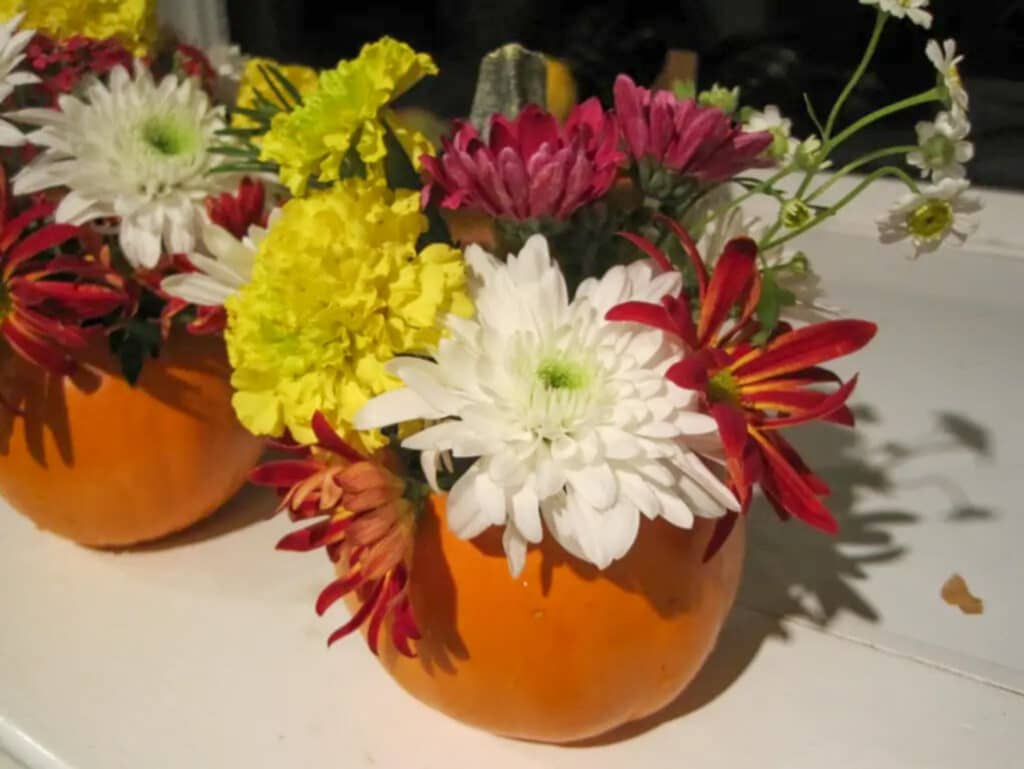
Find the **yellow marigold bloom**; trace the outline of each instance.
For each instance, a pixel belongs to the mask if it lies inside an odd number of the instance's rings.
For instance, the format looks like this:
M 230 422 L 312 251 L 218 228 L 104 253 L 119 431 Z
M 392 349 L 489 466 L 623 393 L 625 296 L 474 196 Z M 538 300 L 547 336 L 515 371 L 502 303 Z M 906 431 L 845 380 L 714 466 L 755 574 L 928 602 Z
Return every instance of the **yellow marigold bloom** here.
M 335 69 L 321 73 L 317 89 L 307 97 L 301 108 L 274 116 L 271 129 L 263 138 L 260 160 L 273 162 L 279 165 L 281 179 L 296 196 L 305 191 L 310 176 L 327 183 L 338 180 L 341 161 L 352 146 L 372 176 L 381 172 L 386 155 L 384 122 L 390 125 L 407 150 L 417 151 L 429 143 L 422 135 L 397 123 L 387 105 L 427 75 L 436 74 L 437 68 L 429 55 L 416 52 L 406 44 L 387 37 L 377 42 L 365 45 L 356 59 L 341 61 Z
M 83 35 L 96 39 L 115 37 L 137 56 L 145 55 L 156 41 L 158 30 L 156 11 L 156 0 L 0 0 L 0 18 L 7 19 L 22 11 L 27 14 L 21 24 L 22 28 L 38 30 L 58 39 L 63 39 L 76 35 Z
M 384 364 L 399 353 L 426 354 L 437 348 L 445 314 L 471 315 L 473 310 L 465 291 L 464 263 L 460 251 L 439 243 L 417 252 L 416 241 L 428 225 L 420 211 L 418 194 L 408 190 L 394 192 L 381 180 L 352 179 L 288 202 L 267 236 L 259 243 L 252 281 L 227 303 L 229 320 L 226 336 L 233 371 L 234 407 L 242 423 L 255 434 L 280 436 L 287 428 L 297 440 L 309 443 L 315 440 L 310 425 L 314 412 L 321 410 L 332 424 L 349 439 L 370 451 L 386 443 L 378 432 L 355 433 L 350 421 L 368 399 L 402 384 L 384 370 Z
M 239 107 L 252 109 L 256 107 L 256 91 L 282 109 L 287 109 L 291 105 L 281 104 L 267 83 L 260 69 L 261 65 L 265 67 L 270 66 L 276 67 L 295 87 L 305 97 L 317 88 L 318 74 L 315 69 L 302 65 L 283 65 L 269 58 L 252 58 L 247 61 L 239 87 L 236 103 Z M 257 124 L 249 118 L 236 112 L 232 117 L 232 127 L 248 128 Z

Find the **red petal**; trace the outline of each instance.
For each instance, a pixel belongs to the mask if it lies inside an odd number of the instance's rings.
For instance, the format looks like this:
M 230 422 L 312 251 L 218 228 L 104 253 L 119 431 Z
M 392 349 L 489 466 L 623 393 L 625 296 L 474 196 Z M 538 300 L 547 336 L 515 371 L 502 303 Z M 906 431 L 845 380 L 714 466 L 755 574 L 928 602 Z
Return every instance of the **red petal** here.
M 647 254 L 663 271 L 668 272 L 675 269 L 665 253 L 649 240 L 633 233 L 625 232 L 619 232 L 618 235 L 632 243 Z
M 749 500 L 751 487 L 755 480 L 750 475 L 751 465 L 748 459 L 749 433 L 746 418 L 742 411 L 727 404 L 719 403 L 711 406 L 709 413 L 717 423 L 726 458 L 726 465 L 741 505 L 746 506 Z
M 74 237 L 80 232 L 77 226 L 62 224 L 52 224 L 38 230 L 22 240 L 9 251 L 7 258 L 7 271 L 13 271 L 25 260 L 61 244 Z
M 698 331 L 699 345 L 704 346 L 718 332 L 722 325 L 728 318 L 733 308 L 750 289 L 757 271 L 757 244 L 749 238 L 736 238 L 727 244 L 715 267 L 707 291 L 703 296 Z
M 16 353 L 30 362 L 58 376 L 67 376 L 75 371 L 75 362 L 67 353 L 58 347 L 28 334 L 18 326 L 13 316 L 9 316 L 0 327 L 0 332 Z
M 28 225 L 51 214 L 56 209 L 56 204 L 47 202 L 35 205 L 20 214 L 16 217 L 6 222 L 3 232 L 0 236 L 0 252 L 7 252 Z
M 690 390 L 705 391 L 708 384 L 708 375 L 707 366 L 703 356 L 691 355 L 672 365 L 666 373 L 666 378 L 681 388 Z
M 673 218 L 659 214 L 656 218 L 665 223 L 673 232 L 680 242 L 688 256 L 694 269 L 698 283 L 700 297 L 705 297 L 708 286 L 708 277 L 705 264 L 695 243 L 686 229 Z
M 379 582 L 369 597 L 347 623 L 333 632 L 328 639 L 328 646 L 357 630 L 365 621 L 374 608 L 380 589 Z
M 852 393 L 857 383 L 857 376 L 855 376 L 836 391 L 818 399 L 818 402 L 801 411 L 795 411 L 788 416 L 765 421 L 759 426 L 764 429 L 776 429 L 819 419 L 826 419 L 839 412 L 833 420 L 852 427 L 853 421 L 852 414 L 847 410 L 843 412 L 844 405 Z M 811 391 L 804 391 L 804 395 L 819 396 L 824 394 Z
M 337 601 L 349 593 L 363 581 L 362 570 L 351 572 L 327 585 L 319 595 L 315 606 L 317 614 L 321 616 Z
M 698 347 L 697 331 L 693 320 L 693 316 L 689 302 L 683 293 L 676 297 L 666 297 L 661 301 L 679 329 L 678 334 L 687 346 L 693 349 Z
M 344 441 L 332 427 L 322 412 L 317 411 L 313 416 L 311 426 L 320 446 L 352 462 L 363 462 L 366 458 Z
M 308 460 L 281 460 L 263 464 L 253 469 L 250 473 L 248 479 L 253 484 L 278 488 L 288 488 L 305 480 L 322 469 L 322 465 L 314 461 Z
M 706 548 L 703 558 L 705 564 L 713 558 L 725 543 L 733 530 L 738 519 L 738 514 L 730 511 L 716 521 L 714 530 Z
M 733 371 L 741 385 L 757 382 L 803 370 L 859 350 L 871 340 L 877 331 L 877 326 L 870 322 L 858 320 L 834 320 L 803 327 L 786 333 L 778 337 L 761 350 L 754 350 L 734 365 Z
M 631 301 L 616 306 L 610 309 L 605 316 L 606 320 L 638 323 L 662 330 L 675 336 L 681 336 L 679 327 L 665 306 L 645 302 Z
M 831 513 L 818 498 L 815 492 L 781 452 L 772 443 L 768 438 L 753 431 L 752 436 L 758 443 L 765 461 L 765 476 L 762 481 L 765 488 L 776 496 L 778 504 L 783 511 L 803 520 L 814 527 L 833 534 L 838 531 L 838 525 Z

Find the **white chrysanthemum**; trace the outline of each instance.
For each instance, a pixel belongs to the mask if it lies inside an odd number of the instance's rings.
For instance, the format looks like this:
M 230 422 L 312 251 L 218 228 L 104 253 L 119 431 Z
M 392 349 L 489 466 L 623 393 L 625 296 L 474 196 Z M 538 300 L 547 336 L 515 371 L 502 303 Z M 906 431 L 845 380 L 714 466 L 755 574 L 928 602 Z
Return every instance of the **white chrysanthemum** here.
M 32 73 L 15 71 L 24 58 L 24 49 L 35 33 L 31 30 L 23 30 L 15 32 L 25 14 L 21 13 L 13 17 L 0 27 L 0 103 L 5 102 L 17 86 L 38 82 L 39 78 Z M 25 143 L 25 137 L 19 129 L 3 119 L 0 119 L 0 145 L 5 147 L 20 146 Z
M 222 306 L 230 296 L 239 292 L 251 279 L 258 246 L 279 214 L 280 209 L 275 209 L 270 215 L 267 228 L 251 224 L 243 240 L 238 240 L 227 230 L 211 222 L 204 216 L 202 222 L 202 240 L 205 254 L 196 252 L 189 254 L 189 260 L 198 272 L 176 274 L 163 279 L 161 289 L 170 296 L 201 306 Z
M 896 18 L 906 17 L 912 22 L 926 29 L 930 29 L 933 21 L 933 15 L 927 10 L 930 0 L 860 0 L 860 4 L 876 6 L 882 11 Z
M 883 243 L 891 243 L 910 238 L 915 246 L 915 257 L 936 250 L 950 235 L 961 244 L 978 228 L 977 214 L 981 209 L 981 203 L 977 196 L 966 194 L 970 186 L 968 181 L 947 178 L 934 185 L 923 188 L 918 194 L 908 194 L 894 205 L 890 212 L 878 220 L 880 236 Z
M 248 57 L 242 54 L 238 45 L 219 43 L 206 50 L 207 57 L 216 75 L 215 92 L 215 98 L 219 103 L 234 104 L 236 99 Z
M 918 148 L 907 155 L 907 163 L 921 169 L 922 176 L 931 175 L 935 182 L 945 178 L 961 179 L 966 176 L 965 164 L 974 157 L 974 145 L 966 139 L 970 132 L 971 126 L 963 112 L 955 109 L 951 112 L 941 112 L 934 122 L 921 121 L 917 125 Z
M 472 538 L 491 526 L 505 526 L 503 541 L 512 574 L 521 572 L 528 544 L 541 541 L 544 526 L 566 550 L 602 569 L 626 553 L 636 538 L 641 516 L 662 517 L 678 527 L 691 528 L 695 516 L 714 517 L 738 506 L 733 496 L 688 446 L 688 440 L 705 444 L 716 437 L 715 421 L 697 411 L 697 394 L 672 386 L 663 374 L 681 353 L 662 332 L 633 324 L 606 322 L 608 309 L 628 300 L 657 301 L 681 288 L 678 273 L 657 274 L 649 261 L 614 267 L 601 280 L 587 279 L 570 304 L 563 274 L 552 261 L 544 237 L 536 235 L 505 265 L 475 245 L 465 251 L 474 279 L 475 320 L 450 318 L 435 361 L 397 357 L 387 368 L 407 386 L 375 398 L 355 417 L 359 430 L 423 418 L 437 423 L 405 439 L 402 446 L 421 451 L 428 477 L 433 476 L 439 453 L 479 458 L 451 488 L 447 506 L 449 527 L 460 537 Z
M 122 66 L 111 71 L 108 85 L 97 79 L 88 84 L 81 96 L 61 95 L 58 109 L 28 109 L 10 114 L 13 119 L 41 127 L 27 137 L 34 144 L 46 149 L 14 179 L 14 192 L 19 195 L 57 187 L 69 188 L 56 211 L 56 221 L 78 224 L 107 217 L 120 218 L 119 243 L 131 265 L 149 268 L 156 267 L 163 253 L 190 253 L 194 248 L 203 200 L 212 193 L 235 188 L 237 176 L 207 173 L 218 160 L 209 151 L 216 131 L 224 126 L 222 107 L 213 107 L 197 81 L 167 76 L 157 85 L 148 70 L 139 64 L 133 78 Z
M 764 266 L 772 271 L 777 286 L 793 295 L 794 303 L 781 309 L 782 319 L 799 323 L 814 323 L 836 318 L 842 314 L 843 309 L 825 302 L 826 296 L 820 277 L 811 267 L 806 258 L 780 245 L 760 255 Z M 723 251 L 729 240 L 739 237 L 749 237 L 757 241 L 767 232 L 769 226 L 757 217 L 748 217 L 740 205 L 708 225 L 698 245 L 701 252 L 711 265 Z
M 948 39 L 941 45 L 935 40 L 930 40 L 926 47 L 926 55 L 938 71 L 940 86 L 945 92 L 949 103 L 956 109 L 967 112 L 969 107 L 969 96 L 964 85 L 959 66 L 965 57 L 957 54 L 957 45 L 954 39 Z
M 748 132 L 768 132 L 772 134 L 773 142 L 767 151 L 770 156 L 784 165 L 789 165 L 801 143 L 792 136 L 792 121 L 784 117 L 778 107 L 774 105 L 768 105 L 761 111 L 751 111 L 744 122 L 743 129 Z

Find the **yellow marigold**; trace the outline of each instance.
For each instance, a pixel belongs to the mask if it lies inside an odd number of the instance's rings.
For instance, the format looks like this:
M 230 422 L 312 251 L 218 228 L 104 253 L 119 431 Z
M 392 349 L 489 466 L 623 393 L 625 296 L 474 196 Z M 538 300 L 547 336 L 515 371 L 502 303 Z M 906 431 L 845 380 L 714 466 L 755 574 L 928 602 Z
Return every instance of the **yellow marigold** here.
M 311 418 L 318 409 L 345 436 L 370 451 L 386 443 L 378 432 L 355 433 L 350 422 L 367 399 L 402 384 L 384 370 L 384 363 L 400 353 L 426 354 L 437 347 L 445 314 L 471 315 L 472 307 L 465 293 L 464 263 L 460 251 L 439 243 L 417 252 L 416 241 L 428 226 L 415 191 L 391 191 L 382 180 L 352 179 L 288 202 L 267 236 L 259 244 L 252 281 L 227 304 L 229 321 L 226 336 L 233 371 L 234 407 L 242 423 L 255 434 L 280 436 L 287 428 L 298 441 L 312 442 Z
M 291 105 L 281 104 L 267 84 L 259 66 L 275 66 L 289 80 L 304 97 L 316 89 L 319 75 L 315 69 L 302 65 L 285 65 L 268 58 L 252 58 L 247 61 L 240 84 L 236 101 L 237 106 L 248 109 L 256 108 L 256 91 L 282 109 L 286 109 Z M 247 128 L 257 125 L 251 119 L 235 112 L 232 116 L 232 127 Z
M 96 39 L 116 37 L 137 56 L 145 55 L 156 40 L 158 32 L 156 9 L 156 0 L 0 0 L 0 17 L 7 19 L 22 11 L 26 13 L 21 28 L 38 30 L 61 40 L 76 35 L 84 35 Z
M 336 68 L 320 74 L 318 88 L 307 97 L 301 108 L 274 116 L 271 129 L 263 138 L 261 160 L 279 164 L 281 179 L 296 196 L 305 191 L 310 176 L 327 183 L 338 180 L 341 160 L 353 145 L 371 176 L 381 173 L 386 155 L 385 141 L 385 121 L 392 128 L 407 150 L 417 152 L 430 144 L 420 133 L 398 124 L 387 105 L 428 74 L 436 74 L 437 68 L 429 55 L 416 52 L 406 44 L 387 37 L 377 42 L 365 45 L 356 59 L 341 61 Z

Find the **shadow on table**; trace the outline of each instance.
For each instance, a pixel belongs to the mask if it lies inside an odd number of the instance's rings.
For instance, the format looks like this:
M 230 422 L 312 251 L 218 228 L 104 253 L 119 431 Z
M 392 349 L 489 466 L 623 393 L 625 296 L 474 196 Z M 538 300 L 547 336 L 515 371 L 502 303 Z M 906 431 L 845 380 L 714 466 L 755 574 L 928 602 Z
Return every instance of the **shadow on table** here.
M 870 446 L 861 432 L 815 424 L 791 433 L 807 463 L 829 482 L 832 492 L 827 502 L 840 524 L 839 535 L 831 538 L 796 521 L 781 524 L 766 503 L 758 501 L 750 512 L 745 573 L 735 610 L 726 625 L 714 651 L 697 678 L 672 705 L 654 716 L 626 725 L 602 737 L 577 743 L 575 747 L 592 747 L 627 740 L 705 706 L 731 686 L 744 673 L 768 638 L 787 638 L 785 620 L 795 619 L 824 629 L 842 612 L 850 612 L 872 623 L 881 619 L 857 588 L 873 566 L 898 561 L 907 551 L 899 540 L 899 529 L 917 522 L 922 516 L 915 511 L 875 505 L 871 497 L 902 489 L 925 487 L 938 488 L 950 498 L 950 509 L 943 520 L 956 524 L 994 519 L 994 512 L 971 504 L 961 488 L 944 476 L 932 475 L 896 482 L 893 475 L 910 461 L 948 452 L 968 452 L 983 460 L 991 459 L 990 441 L 984 428 L 959 414 L 939 413 L 931 433 L 913 441 Z M 878 423 L 878 415 L 868 407 L 855 409 L 860 424 Z
M 156 541 L 112 550 L 123 553 L 151 552 L 177 548 L 220 537 L 273 517 L 279 501 L 270 490 L 246 484 L 239 492 L 209 517 L 190 527 Z

